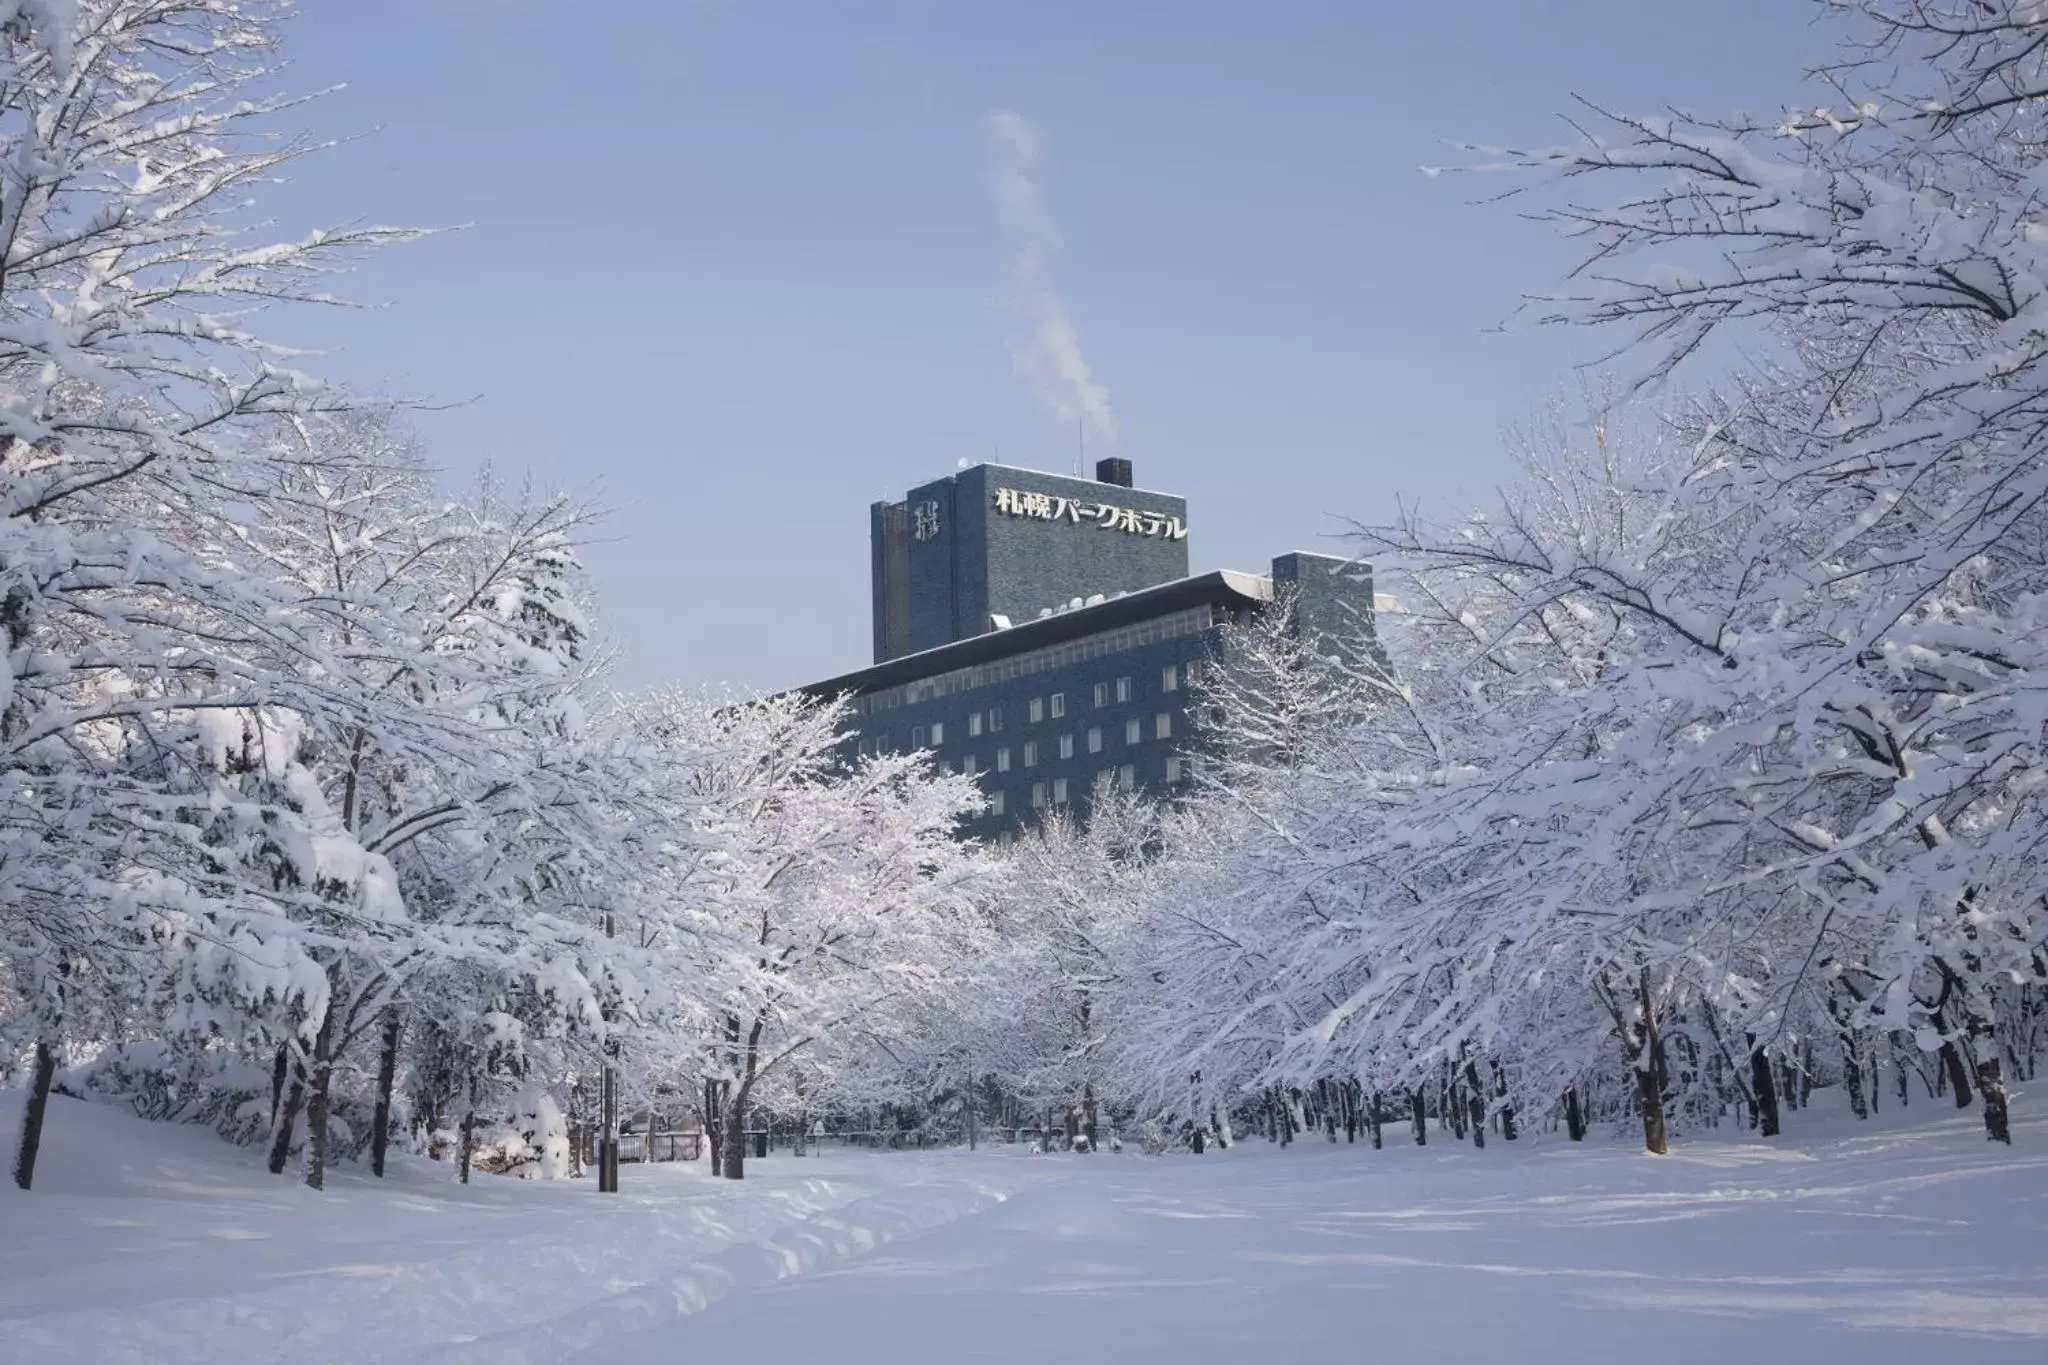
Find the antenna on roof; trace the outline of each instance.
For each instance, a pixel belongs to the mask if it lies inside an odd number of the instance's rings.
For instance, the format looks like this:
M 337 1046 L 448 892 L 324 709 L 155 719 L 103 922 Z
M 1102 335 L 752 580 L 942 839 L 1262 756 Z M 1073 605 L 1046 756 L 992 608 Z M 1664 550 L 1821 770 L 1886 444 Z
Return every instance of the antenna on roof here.
M 1085 419 L 1077 418 L 1077 446 L 1075 471 L 1076 477 L 1083 476 L 1085 460 Z

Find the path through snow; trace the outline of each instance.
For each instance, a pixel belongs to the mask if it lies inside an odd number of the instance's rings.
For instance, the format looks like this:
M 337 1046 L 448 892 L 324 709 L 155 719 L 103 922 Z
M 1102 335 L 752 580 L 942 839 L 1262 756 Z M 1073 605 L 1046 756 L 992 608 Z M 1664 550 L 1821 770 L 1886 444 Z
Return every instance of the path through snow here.
M 732 1297 L 686 1324 L 614 1345 L 625 1359 L 829 1360 L 841 1365 L 890 1362 L 1207 1361 L 1321 1362 L 1364 1359 L 1576 1365 L 1856 1361 L 1858 1365 L 2048 1361 L 2048 1124 L 2029 1123 L 2013 1152 L 1987 1146 L 1973 1114 L 1910 1130 L 1851 1133 L 1826 1142 L 1695 1144 L 1659 1161 L 1618 1146 L 1573 1149 L 1565 1144 L 1362 1151 L 1307 1143 L 1283 1155 L 1258 1142 L 1224 1157 L 1079 1162 L 1072 1179 L 1028 1188 L 1002 1206 L 823 1273 Z
M 0 1194 L 0 1361 L 367 1361 L 526 1362 L 706 1359 L 813 1360 L 848 1365 L 1074 1360 L 1319 1362 L 1373 1356 L 1431 1362 L 1810 1362 L 1851 1351 L 1859 1365 L 2048 1360 L 2048 1122 L 2023 1122 L 2011 1151 L 1984 1144 L 1971 1114 L 1894 1128 L 1868 1125 L 1782 1142 L 1692 1142 L 1660 1161 L 1615 1143 L 1366 1148 L 1304 1143 L 1283 1154 L 1258 1141 L 1201 1157 L 1031 1157 L 1015 1150 L 767 1159 L 739 1187 L 706 1178 L 698 1168 L 626 1168 L 624 1197 L 601 1200 L 587 1185 L 484 1179 L 464 1191 L 430 1163 L 410 1163 L 385 1186 L 346 1173 L 324 1197 L 271 1178 L 212 1137 L 62 1101 L 51 1117 L 61 1142 L 35 1195 Z

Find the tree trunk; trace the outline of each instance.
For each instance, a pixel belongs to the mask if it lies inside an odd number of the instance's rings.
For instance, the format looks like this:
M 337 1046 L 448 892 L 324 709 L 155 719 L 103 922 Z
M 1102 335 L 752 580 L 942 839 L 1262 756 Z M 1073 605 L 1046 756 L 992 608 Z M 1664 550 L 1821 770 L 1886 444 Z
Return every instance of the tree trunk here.
M 1942 1069 L 1954 1094 L 1956 1109 L 1967 1108 L 1973 1100 L 1973 1094 L 1965 1065 L 1960 1053 L 1952 1041 L 1943 1041 L 1939 1051 L 1939 1059 Z
M 379 1064 L 376 1098 L 374 1111 L 371 1154 L 373 1175 L 381 1179 L 385 1173 L 391 1111 L 391 1103 L 402 1023 L 394 1011 L 386 1020 Z
M 1414 1136 L 1415 1144 L 1419 1146 L 1426 1146 L 1426 1107 L 1424 1089 L 1418 1086 L 1413 1093 L 1412 1106 Z
M 1577 1142 L 1584 1140 L 1586 1128 L 1576 1086 L 1572 1086 L 1565 1093 L 1565 1115 L 1568 1134 L 1571 1141 Z
M 1644 1127 L 1646 1151 L 1652 1154 L 1663 1155 L 1668 1153 L 1668 1137 L 1664 1118 L 1662 1100 L 1653 1070 L 1645 1066 L 1637 1068 L 1638 1100 Z
M 1092 1153 L 1097 1150 L 1098 1136 L 1098 1108 L 1092 1084 L 1084 1084 L 1083 1092 L 1081 1129 L 1086 1145 L 1086 1150 Z
M 305 1184 L 315 1190 L 324 1188 L 324 1174 L 327 1157 L 329 1102 L 333 1064 L 332 1056 L 334 1011 L 331 1006 L 324 1014 L 321 1027 L 316 1035 L 307 1106 L 308 1129 L 306 1155 Z
M 54 1081 L 55 1053 L 47 1041 L 39 1038 L 34 1053 L 32 1084 L 24 1109 L 13 1173 L 14 1183 L 25 1192 L 31 1188 L 36 1161 L 39 1153 L 48 1100 Z
M 1863 1087 L 1863 1076 L 1855 1038 L 1852 1034 L 1845 1033 L 1841 1035 L 1842 1051 L 1843 1084 L 1851 1104 L 1852 1112 L 1860 1121 L 1870 1117 Z
M 722 1170 L 723 1107 L 720 1103 L 719 1082 L 707 1079 L 703 1083 L 703 1095 L 702 1114 L 704 1135 L 712 1171 L 716 1173 Z
M 274 1132 L 277 1124 L 285 1086 L 289 1070 L 289 1046 L 282 1043 L 277 1050 L 273 1066 L 272 1089 L 271 1127 Z
M 1475 1064 L 1468 1058 L 1464 1070 L 1464 1074 L 1472 1132 L 1475 1149 L 1483 1150 L 1485 1145 L 1487 1107 L 1484 1089 L 1481 1085 Z
M 724 1126 L 719 1173 L 723 1178 L 737 1181 L 744 1178 L 746 1150 L 745 1116 L 748 1096 L 745 1088 L 736 1090 L 726 1101 L 723 1114 Z
M 1749 1035 L 1754 1110 L 1762 1137 L 1774 1137 L 1780 1134 L 1780 1118 L 1777 1093 L 1770 1061 L 1762 1049 L 1757 1046 L 1754 1035 Z
M 305 1097 L 305 1075 L 303 1068 L 294 1066 L 282 1109 L 274 1127 L 267 1167 L 272 1175 L 281 1175 L 288 1161 L 297 1117 Z
M 1649 986 L 1648 969 L 1642 971 L 1639 989 L 1642 1035 L 1640 1056 L 1637 1063 L 1638 1098 L 1644 1128 L 1646 1152 L 1662 1156 L 1668 1153 L 1668 1136 L 1664 1113 L 1663 1048 Z
M 470 1181 L 474 1147 L 474 1107 L 466 1107 L 460 1127 L 459 1150 L 459 1177 L 462 1184 L 467 1185 Z
M 1977 1067 L 1978 1089 L 1983 1098 L 1984 1123 L 1988 1140 L 2011 1145 L 2007 1098 L 2000 1062 L 1995 1055 L 1980 1060 Z
M 1373 1091 L 1369 1102 L 1370 1106 L 1366 1113 L 1366 1124 L 1372 1147 L 1376 1150 L 1383 1150 L 1383 1121 L 1382 1096 L 1379 1091 Z

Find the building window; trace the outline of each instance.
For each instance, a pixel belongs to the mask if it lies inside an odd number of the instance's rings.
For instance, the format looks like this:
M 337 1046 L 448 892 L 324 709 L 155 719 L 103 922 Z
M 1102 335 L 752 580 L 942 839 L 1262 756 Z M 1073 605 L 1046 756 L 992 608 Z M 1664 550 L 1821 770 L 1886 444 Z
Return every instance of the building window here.
M 1130 764 L 1124 764 L 1118 770 L 1118 784 L 1126 791 L 1135 791 L 1135 773 L 1134 766 Z
M 1141 722 L 1133 717 L 1125 722 L 1124 738 L 1126 745 L 1135 745 L 1141 742 Z
M 977 775 L 976 756 L 970 753 L 963 756 L 961 763 L 961 770 L 965 775 L 972 776 Z
M 1030 707 L 1030 719 L 1033 726 L 1045 719 L 1045 697 L 1032 697 Z
M 1132 692 L 1131 679 L 1128 675 L 1115 679 L 1115 697 L 1117 702 L 1124 703 L 1131 701 Z
M 1172 733 L 1172 718 L 1171 713 L 1156 713 L 1154 727 L 1155 737 L 1161 739 L 1169 738 Z
M 1072 734 L 1065 734 L 1059 737 L 1059 757 L 1064 760 L 1074 757 L 1074 738 Z
M 1176 755 L 1167 757 L 1165 764 L 1165 780 L 1169 783 L 1177 783 L 1182 780 L 1183 773 L 1181 756 Z
M 926 727 L 920 726 L 912 726 L 911 737 L 911 748 L 916 749 L 922 749 L 926 747 Z
M 1109 704 L 1109 690 L 1110 684 L 1106 681 L 1099 681 L 1094 684 L 1093 691 L 1093 701 L 1095 706 L 1099 708 Z
M 1006 746 L 998 748 L 996 752 L 996 772 L 1008 772 L 1011 767 L 1010 749 Z
M 979 737 L 983 732 L 983 715 L 977 711 L 970 714 L 968 718 L 968 736 L 973 737 Z
M 1002 732 L 1003 727 L 1003 715 L 1001 706 L 990 707 L 987 713 L 987 728 L 992 733 Z
M 939 770 L 941 774 L 951 776 L 954 770 L 950 761 L 941 759 L 938 765 Z
M 1184 670 L 1184 681 L 1188 686 L 1193 687 L 1199 682 L 1201 674 L 1201 665 L 1199 660 L 1191 660 L 1186 663 Z
M 1052 693 L 1049 699 L 1049 714 L 1055 718 L 1063 718 L 1066 713 L 1064 692 Z
M 1036 767 L 1038 760 L 1038 745 L 1036 741 L 1026 741 L 1023 746 L 1023 766 L 1027 768 Z
M 1036 809 L 1041 809 L 1046 805 L 1047 789 L 1045 782 L 1037 782 L 1032 784 L 1031 791 L 1031 804 Z
M 930 743 L 934 748 L 944 743 L 944 722 L 934 722 L 930 728 Z
M 1161 693 L 1170 693 L 1178 690 L 1180 680 L 1178 664 L 1168 664 L 1161 670 Z
M 1005 793 L 999 790 L 988 794 L 988 813 L 992 816 L 1001 816 L 1005 814 Z
M 1090 728 L 1087 733 L 1087 751 L 1092 754 L 1101 753 L 1103 745 L 1103 732 L 1099 726 Z
M 1053 779 L 1052 786 L 1052 800 L 1055 805 L 1064 806 L 1068 800 L 1068 783 L 1066 778 L 1062 777 Z

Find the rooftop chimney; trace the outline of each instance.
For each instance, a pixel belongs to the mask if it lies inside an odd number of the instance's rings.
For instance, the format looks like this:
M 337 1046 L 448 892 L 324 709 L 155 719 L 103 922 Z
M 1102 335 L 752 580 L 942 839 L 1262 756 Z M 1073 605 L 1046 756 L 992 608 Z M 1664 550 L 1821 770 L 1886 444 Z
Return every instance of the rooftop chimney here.
M 1110 457 L 1099 460 L 1096 465 L 1096 481 L 1103 484 L 1129 488 L 1133 486 L 1133 472 L 1130 460 L 1119 457 Z

